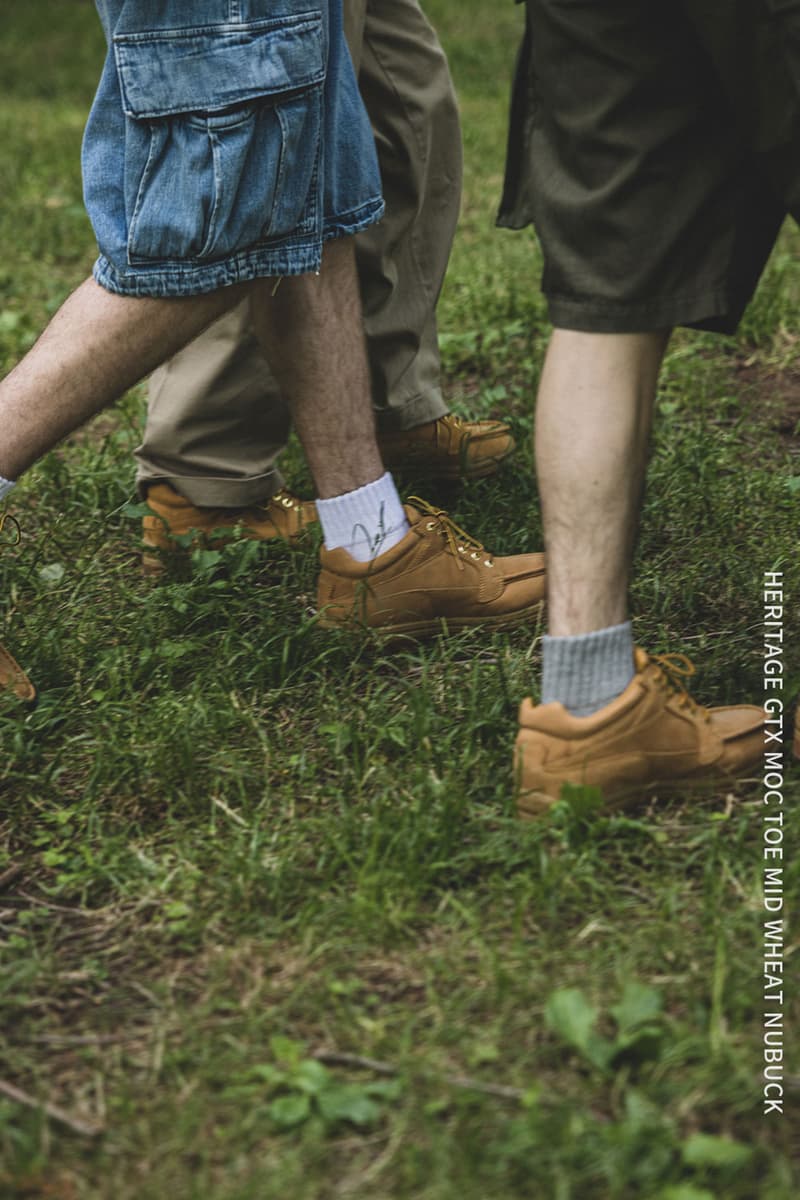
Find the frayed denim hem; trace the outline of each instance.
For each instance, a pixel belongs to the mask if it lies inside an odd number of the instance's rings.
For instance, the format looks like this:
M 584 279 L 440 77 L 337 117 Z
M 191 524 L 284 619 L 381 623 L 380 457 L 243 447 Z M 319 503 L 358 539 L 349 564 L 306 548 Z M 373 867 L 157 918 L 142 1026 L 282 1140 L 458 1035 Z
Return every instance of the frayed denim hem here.
M 325 219 L 321 236 L 309 235 L 284 239 L 279 242 L 238 252 L 230 257 L 214 263 L 184 262 L 164 262 L 146 266 L 127 267 L 121 270 L 104 255 L 100 255 L 94 265 L 93 277 L 104 289 L 118 295 L 159 298 L 182 297 L 207 293 L 262 277 L 286 277 L 320 272 L 323 242 L 346 236 L 352 236 L 380 220 L 385 209 L 381 197 L 374 197 L 352 212 Z

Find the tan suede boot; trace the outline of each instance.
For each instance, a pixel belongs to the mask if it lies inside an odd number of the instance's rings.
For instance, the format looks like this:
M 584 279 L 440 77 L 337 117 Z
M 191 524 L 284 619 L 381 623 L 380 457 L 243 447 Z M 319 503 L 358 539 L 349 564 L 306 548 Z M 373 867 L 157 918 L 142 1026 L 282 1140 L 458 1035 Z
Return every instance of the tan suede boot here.
M 545 555 L 537 553 L 497 559 L 451 521 L 447 514 L 413 498 L 420 507 L 404 506 L 411 530 L 396 546 L 367 563 L 357 563 L 344 549 L 321 550 L 321 571 L 318 587 L 319 623 L 324 626 L 362 626 L 415 637 L 478 625 L 504 629 L 539 617 L 545 593 Z
M 0 643 L 0 690 L 12 690 L 20 700 L 31 701 L 37 696 L 34 685 L 7 649 Z
M 275 540 L 294 542 L 318 519 L 314 501 L 300 501 L 283 488 L 263 506 L 240 509 L 196 507 L 169 485 L 161 482 L 148 488 L 146 501 L 153 514 L 143 517 L 143 570 L 146 575 L 157 575 L 164 571 L 163 555 L 181 551 L 176 537 L 197 532 L 197 544 L 219 546 L 230 540 L 230 530 L 237 529 L 244 538 L 264 541 Z
M 12 690 L 20 700 L 31 701 L 36 698 L 36 691 L 32 682 L 8 650 L 0 643 L 0 691 Z M 19 541 L 19 527 L 15 518 L 3 512 L 0 516 L 0 536 L 7 527 L 11 527 L 13 531 L 12 545 Z
M 683 654 L 652 657 L 639 648 L 635 653 L 635 676 L 623 693 L 596 713 L 584 718 L 573 717 L 559 702 L 536 706 L 524 699 L 519 714 L 520 729 L 516 741 L 516 768 L 519 779 L 517 806 L 520 817 L 539 817 L 558 799 L 564 783 L 599 787 L 610 807 L 636 801 L 648 788 L 680 781 L 741 778 L 759 763 L 764 751 L 764 711 L 757 706 L 705 708 L 695 704 L 680 682 L 695 672 L 691 663 Z
M 493 474 L 503 460 L 514 452 L 515 443 L 508 426 L 500 421 L 467 421 L 450 413 L 440 418 L 404 431 L 379 432 L 377 440 L 386 469 L 416 470 L 441 479 L 477 479 Z

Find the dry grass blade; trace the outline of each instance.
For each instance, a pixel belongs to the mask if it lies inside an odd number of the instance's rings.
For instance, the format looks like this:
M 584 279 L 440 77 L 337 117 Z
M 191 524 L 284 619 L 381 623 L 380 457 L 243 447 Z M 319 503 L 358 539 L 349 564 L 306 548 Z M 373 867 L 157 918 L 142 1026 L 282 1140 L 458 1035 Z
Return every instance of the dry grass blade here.
M 67 1128 L 78 1135 L 89 1138 L 96 1138 L 104 1132 L 104 1126 L 76 1117 L 50 1102 L 42 1102 L 16 1086 L 0 1079 L 0 1093 L 14 1102 L 31 1109 L 44 1112 L 49 1119 Z

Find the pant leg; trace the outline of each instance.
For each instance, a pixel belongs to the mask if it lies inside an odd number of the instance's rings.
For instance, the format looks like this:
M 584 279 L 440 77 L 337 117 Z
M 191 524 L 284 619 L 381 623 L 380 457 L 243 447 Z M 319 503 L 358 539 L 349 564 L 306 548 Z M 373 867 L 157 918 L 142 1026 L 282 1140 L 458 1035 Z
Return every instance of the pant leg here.
M 437 37 L 416 0 L 397 0 L 389 6 L 378 0 L 367 0 L 358 83 L 375 133 L 386 207 L 384 220 L 355 239 L 375 408 L 380 429 L 406 429 L 437 418 L 448 411 L 442 397 L 435 311 L 445 274 L 459 213 L 462 172 L 461 134 L 457 103 L 447 63 Z
M 800 223 L 800 0 L 744 0 L 723 10 L 712 0 L 683 0 L 683 7 L 709 57 L 735 117 L 740 135 L 756 158 L 756 170 L 770 180 L 794 218 Z
M 289 410 L 251 326 L 248 301 L 244 301 L 151 375 L 149 386 L 147 415 L 142 445 L 136 449 L 138 489 L 145 496 L 148 484 L 166 482 L 197 506 L 242 507 L 263 502 L 281 488 L 283 480 L 276 464 L 289 436 L 290 424 Z M 367 0 L 344 0 L 345 37 L 358 72 Z
M 250 323 L 248 300 L 224 316 L 151 376 L 148 395 L 148 409 L 142 444 L 136 449 L 138 489 L 143 496 L 149 484 L 165 481 L 197 506 L 243 507 L 266 501 L 284 482 L 275 462 L 285 447 L 290 427 L 289 412 Z M 367 0 L 344 0 L 345 36 L 357 71 L 359 63 Z
M 441 394 L 435 308 L 444 278 L 459 212 L 462 168 L 461 133 L 456 99 L 444 52 L 416 0 L 398 0 L 388 8 L 378 0 L 344 0 L 345 31 L 376 139 L 387 211 L 382 222 L 355 238 L 374 400 L 380 427 L 401 430 L 435 419 L 448 411 Z M 226 316 L 151 377 L 144 441 L 136 451 L 139 489 L 144 492 L 148 484 L 165 480 L 196 505 L 237 507 L 262 501 L 282 485 L 275 463 L 288 435 L 288 412 L 256 340 L 250 332 L 245 306 Z
M 155 372 L 150 378 L 147 416 L 142 445 L 135 451 L 138 465 L 137 480 L 141 495 L 151 483 L 167 482 L 197 506 L 245 507 L 262 502 L 281 488 L 282 480 L 274 462 L 285 446 L 290 426 L 288 409 L 271 374 L 250 323 L 247 301 L 228 313 Z

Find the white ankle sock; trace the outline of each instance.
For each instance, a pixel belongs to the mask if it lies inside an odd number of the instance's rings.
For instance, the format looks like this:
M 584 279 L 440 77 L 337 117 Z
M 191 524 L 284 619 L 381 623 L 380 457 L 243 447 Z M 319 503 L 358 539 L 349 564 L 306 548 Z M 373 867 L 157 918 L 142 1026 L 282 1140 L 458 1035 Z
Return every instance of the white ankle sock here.
M 0 502 L 14 487 L 16 482 L 5 479 L 0 475 Z
M 390 473 L 386 472 L 380 479 L 343 495 L 316 502 L 326 549 L 344 548 L 356 561 L 367 562 L 390 549 L 404 537 L 410 528 L 401 502 Z

